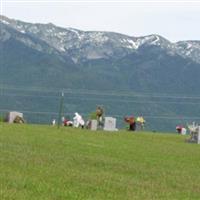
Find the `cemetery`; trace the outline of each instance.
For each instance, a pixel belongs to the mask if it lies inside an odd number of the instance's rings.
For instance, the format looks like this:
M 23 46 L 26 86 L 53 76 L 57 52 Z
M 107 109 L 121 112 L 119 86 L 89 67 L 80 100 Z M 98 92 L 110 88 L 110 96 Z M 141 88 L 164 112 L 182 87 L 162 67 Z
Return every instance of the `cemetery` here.
M 137 133 L 125 130 L 111 131 L 100 130 L 92 131 L 97 128 L 97 120 L 92 125 L 91 130 L 86 129 L 61 126 L 58 130 L 57 126 L 24 124 L 23 125 L 6 123 L 0 124 L 1 148 L 0 155 L 1 159 L 0 182 L 2 199 L 13 199 L 17 200 L 36 199 L 109 199 L 119 200 L 124 199 L 130 200 L 135 199 L 200 199 L 200 186 L 199 188 L 200 177 L 198 174 L 200 156 L 199 152 L 200 146 L 183 142 L 188 136 L 185 135 L 156 133 L 141 131 Z M 109 129 L 115 127 L 113 121 L 108 118 L 109 125 L 104 128 Z
M 178 134 L 156 133 L 145 131 L 146 120 L 141 116 L 126 115 L 123 120 L 127 127 L 122 130 L 117 128 L 117 118 L 105 114 L 105 111 L 98 106 L 96 110 L 85 120 L 80 113 L 75 112 L 72 118 L 64 116 L 60 117 L 60 127 L 59 124 L 59 119 L 53 118 L 50 125 L 34 125 L 26 123 L 22 112 L 14 111 L 8 112 L 6 117 L 7 123 L 0 123 L 0 133 L 2 140 L 2 146 L 0 154 L 3 165 L 0 175 L 1 179 L 0 184 L 5 185 L 4 182 L 12 188 L 17 187 L 18 192 L 14 194 L 15 200 L 25 199 L 33 194 L 36 198 L 40 199 L 36 190 L 42 190 L 46 199 L 78 199 L 88 199 L 92 196 L 99 197 L 96 199 L 128 199 L 132 200 L 133 195 L 137 199 L 163 199 L 163 193 L 167 199 L 200 199 L 200 193 L 199 186 L 200 178 L 196 174 L 199 164 L 200 155 L 198 149 L 200 146 L 195 144 L 200 144 L 200 126 L 194 122 L 185 126 L 181 125 L 177 125 L 176 130 Z M 6 199 L 12 199 L 13 194 L 9 193 L 9 188 L 3 186 L 2 191 L 2 197 Z M 21 187 L 26 196 L 24 199 L 20 194 Z M 14 176 L 12 171 L 17 171 L 19 178 Z M 55 188 L 55 184 L 57 188 L 55 191 L 49 191 L 48 188 Z M 101 188 L 101 192 L 97 192 L 97 188 Z M 26 180 L 21 180 L 21 177 L 26 177 Z M 87 181 L 87 190 L 84 188 Z M 8 163 L 13 163 L 8 168 Z M 185 168 L 180 168 L 180 163 Z M 194 193 L 193 187 L 197 188 Z M 183 185 L 183 182 L 188 184 Z
M 85 121 L 81 115 L 77 112 L 74 113 L 74 116 L 72 121 L 68 119 L 63 116 L 61 120 L 62 126 L 67 126 L 77 128 L 81 127 L 82 129 L 84 128 L 88 129 L 92 131 L 109 131 L 114 132 L 119 130 L 117 127 L 117 119 L 113 117 L 109 116 L 104 116 L 104 109 L 99 106 L 97 106 L 97 108 L 95 112 L 91 115 L 92 117 L 85 122 Z M 177 133 L 181 135 L 187 135 L 187 130 L 190 137 L 186 139 L 186 142 L 200 144 L 200 126 L 194 122 L 191 124 L 187 125 L 187 128 L 182 125 L 177 125 L 176 128 Z M 136 117 L 132 116 L 126 116 L 123 121 L 129 125 L 128 130 L 131 131 L 143 131 L 145 126 L 144 127 L 146 120 L 141 116 Z M 16 111 L 9 111 L 6 116 L 5 121 L 11 124 L 12 123 L 18 123 L 20 124 L 25 123 L 25 119 L 23 117 L 23 113 Z M 59 123 L 54 118 L 51 123 L 53 127 L 54 126 Z

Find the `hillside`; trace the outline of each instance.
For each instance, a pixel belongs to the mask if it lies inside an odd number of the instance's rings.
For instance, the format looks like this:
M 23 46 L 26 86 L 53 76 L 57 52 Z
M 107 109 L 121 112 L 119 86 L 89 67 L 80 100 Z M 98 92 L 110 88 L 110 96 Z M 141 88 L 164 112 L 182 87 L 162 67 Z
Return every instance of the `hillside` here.
M 12 110 L 27 111 L 26 117 L 29 122 L 49 123 L 52 117 L 55 117 L 58 109 L 58 100 L 61 90 L 66 91 L 65 105 L 64 112 L 70 115 L 77 111 L 82 113 L 86 118 L 93 109 L 100 104 L 104 106 L 107 114 L 118 117 L 121 125 L 123 116 L 130 114 L 139 115 L 144 115 L 148 122 L 148 126 L 150 130 L 173 130 L 177 124 L 199 120 L 200 107 L 198 102 L 200 81 L 199 77 L 200 71 L 200 41 L 182 41 L 175 43 L 171 42 L 159 35 L 153 35 L 138 37 L 134 37 L 112 32 L 106 32 L 84 31 L 71 28 L 67 28 L 59 27 L 53 24 L 33 24 L 1 16 L 0 27 L 0 49 L 1 71 L 0 76 L 2 92 L 2 97 L 0 100 L 2 112 Z M 49 112 L 54 114 L 45 116 L 37 114 L 37 117 L 34 113 Z M 118 96 L 108 96 L 113 93 L 118 94 Z M 45 100 L 43 96 L 48 96 Z M 73 94 L 67 92 L 70 90 Z M 160 96 L 156 99 L 154 96 Z M 54 92 L 47 92 L 49 90 Z
M 17 125 L 0 124 L 1 151 L 0 152 L 0 174 L 1 196 L 2 200 L 10 199 L 21 200 L 25 199 L 34 200 L 68 199 L 72 200 L 79 199 L 117 200 L 150 199 L 199 199 L 200 195 L 199 182 L 200 182 L 199 169 L 200 162 L 199 145 L 184 143 L 186 137 L 178 135 L 153 133 L 144 133 L 140 132 L 132 133 L 123 131 L 115 133 L 101 132 L 93 132 L 85 130 L 66 128 L 57 129 L 56 127 L 45 126 Z

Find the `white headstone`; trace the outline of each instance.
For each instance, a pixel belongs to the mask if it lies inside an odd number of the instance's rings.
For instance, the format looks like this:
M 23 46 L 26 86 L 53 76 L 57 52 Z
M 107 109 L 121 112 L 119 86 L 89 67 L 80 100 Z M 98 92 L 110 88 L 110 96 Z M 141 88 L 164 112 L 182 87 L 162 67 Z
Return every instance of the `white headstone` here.
M 91 130 L 92 130 L 96 131 L 97 129 L 97 120 L 91 120 Z
M 186 135 L 187 132 L 186 128 L 182 128 L 181 133 L 181 135 Z
M 198 129 L 197 142 L 197 144 L 200 144 L 200 127 L 199 125 Z
M 10 112 L 8 114 L 8 121 L 9 123 L 13 123 L 13 122 L 17 115 L 18 116 L 22 118 L 23 118 L 23 113 L 18 112 L 14 111 Z
M 118 129 L 116 127 L 116 118 L 110 117 L 105 117 L 104 130 L 109 131 L 117 131 Z
M 52 125 L 55 126 L 56 122 L 56 119 L 53 119 L 52 121 Z

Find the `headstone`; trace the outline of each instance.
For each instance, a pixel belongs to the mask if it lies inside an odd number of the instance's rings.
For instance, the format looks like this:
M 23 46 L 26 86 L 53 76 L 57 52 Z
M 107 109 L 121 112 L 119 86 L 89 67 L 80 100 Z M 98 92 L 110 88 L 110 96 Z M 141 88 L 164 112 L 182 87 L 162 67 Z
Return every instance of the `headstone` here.
M 105 117 L 104 130 L 109 131 L 117 131 L 118 129 L 116 127 L 116 118 L 110 117 Z
M 13 123 L 14 119 L 18 116 L 22 118 L 23 118 L 23 113 L 18 112 L 14 111 L 10 112 L 8 114 L 8 123 Z
M 97 129 L 97 120 L 91 120 L 91 130 L 96 131 Z
M 181 133 L 181 135 L 186 135 L 187 132 L 186 128 L 182 128 Z
M 200 144 L 200 126 L 198 126 L 198 133 L 197 140 L 197 144 Z
M 188 142 L 200 144 L 200 126 L 196 125 L 193 123 L 193 125 L 189 126 L 188 127 L 190 131 L 190 135 L 191 135 L 189 139 L 187 140 Z
M 55 126 L 56 122 L 56 119 L 53 119 L 52 121 L 52 125 Z

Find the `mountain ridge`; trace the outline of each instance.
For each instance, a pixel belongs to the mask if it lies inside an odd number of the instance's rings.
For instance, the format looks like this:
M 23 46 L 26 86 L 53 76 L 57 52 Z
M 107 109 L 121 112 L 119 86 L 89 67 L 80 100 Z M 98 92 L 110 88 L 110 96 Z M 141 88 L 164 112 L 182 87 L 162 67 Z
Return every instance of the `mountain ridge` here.
M 200 54 L 200 41 L 181 41 L 173 43 L 161 36 L 156 34 L 138 37 L 129 36 L 124 34 L 112 32 L 94 31 L 84 31 L 72 28 L 65 28 L 57 26 L 51 23 L 44 24 L 36 23 L 28 23 L 17 20 L 6 18 L 8 17 L 1 16 L 1 22 L 20 32 L 24 34 L 31 35 L 39 38 L 44 41 L 50 46 L 62 54 L 68 54 L 72 59 L 75 63 L 87 60 L 106 58 L 114 58 L 118 57 L 121 58 L 137 50 L 145 45 L 156 46 L 167 50 L 169 54 L 177 54 L 185 58 L 189 58 L 198 63 L 200 63 L 200 59 L 197 54 Z

